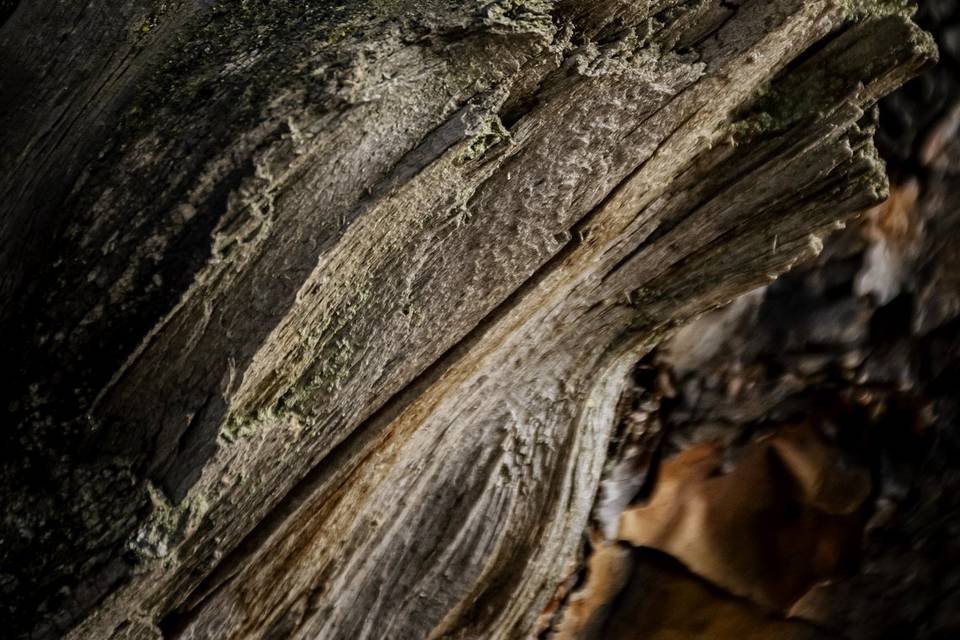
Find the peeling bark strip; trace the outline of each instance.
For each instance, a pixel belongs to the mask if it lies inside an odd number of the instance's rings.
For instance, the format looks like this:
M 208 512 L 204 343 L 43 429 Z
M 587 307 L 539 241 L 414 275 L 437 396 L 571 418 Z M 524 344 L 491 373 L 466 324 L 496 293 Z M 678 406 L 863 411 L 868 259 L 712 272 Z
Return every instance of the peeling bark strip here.
M 0 27 L 0 194 L 0 324 L 4 332 L 3 526 L 0 565 L 4 626 L 15 637 L 135 638 L 282 637 L 518 637 L 532 628 L 576 547 L 593 503 L 620 386 L 633 361 L 678 323 L 790 267 L 840 218 L 886 197 L 885 180 L 872 146 L 871 105 L 934 57 L 934 48 L 897 1 L 531 0 L 327 3 L 128 0 L 116 6 L 41 1 L 21 4 Z

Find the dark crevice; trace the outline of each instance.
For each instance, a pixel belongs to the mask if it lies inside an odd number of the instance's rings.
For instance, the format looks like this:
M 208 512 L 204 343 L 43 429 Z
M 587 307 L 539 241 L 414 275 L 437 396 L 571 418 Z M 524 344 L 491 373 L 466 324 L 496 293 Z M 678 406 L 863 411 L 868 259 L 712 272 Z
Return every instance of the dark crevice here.
M 20 0 L 0 0 L 0 30 L 4 27 L 7 22 L 13 15 L 20 4 Z

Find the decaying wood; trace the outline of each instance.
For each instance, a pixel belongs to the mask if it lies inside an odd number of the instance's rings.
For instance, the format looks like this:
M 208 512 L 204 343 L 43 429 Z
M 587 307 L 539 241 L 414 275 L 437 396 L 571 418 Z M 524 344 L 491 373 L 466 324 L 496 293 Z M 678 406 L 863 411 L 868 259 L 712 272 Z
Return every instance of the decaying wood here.
M 0 27 L 0 168 L 0 317 L 5 343 L 2 571 L 5 626 L 14 636 L 129 637 L 518 637 L 532 628 L 576 548 L 594 500 L 621 386 L 634 360 L 680 322 L 786 270 L 842 218 L 886 197 L 885 177 L 873 149 L 871 105 L 934 56 L 931 42 L 896 2 L 779 0 L 774 2 L 514 0 L 457 3 L 423 2 L 294 3 L 129 0 L 116 6 L 23 2 Z
M 890 198 L 826 241 L 823 254 L 774 282 L 688 324 L 639 363 L 622 402 L 624 418 L 615 432 L 589 544 L 546 618 L 561 637 L 612 637 L 616 617 L 620 632 L 677 637 L 781 637 L 764 618 L 730 615 L 730 591 L 773 607 L 776 616 L 810 621 L 831 637 L 857 639 L 904 637 L 933 640 L 958 635 L 958 525 L 960 334 L 960 287 L 954 269 L 960 245 L 957 120 L 960 116 L 960 42 L 954 38 L 960 10 L 954 3 L 931 0 L 921 4 L 917 22 L 933 32 L 942 48 L 941 62 L 882 101 L 878 142 L 892 179 Z M 612 545 L 623 509 L 622 538 L 668 550 L 717 589 L 694 605 L 668 588 L 659 592 L 625 546 Z M 869 495 L 855 476 L 868 469 L 873 482 Z M 847 512 L 846 534 L 829 523 Z M 656 583 L 673 584 L 685 569 L 656 579 Z M 643 599 L 630 598 L 627 583 L 640 587 Z

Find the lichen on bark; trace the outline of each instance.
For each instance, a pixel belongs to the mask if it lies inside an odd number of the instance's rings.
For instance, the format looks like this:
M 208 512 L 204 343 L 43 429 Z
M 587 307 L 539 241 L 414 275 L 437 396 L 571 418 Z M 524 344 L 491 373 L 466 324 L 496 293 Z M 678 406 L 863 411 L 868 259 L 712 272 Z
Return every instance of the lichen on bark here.
M 243 1 L 208 4 L 135 2 L 100 24 L 56 6 L 49 19 L 72 34 L 66 47 L 104 61 L 47 122 L 26 108 L 0 112 L 0 126 L 31 133 L 1 186 L 19 195 L 4 202 L 4 241 L 30 260 L 3 253 L 5 354 L 15 378 L 3 393 L 14 425 L 5 435 L 6 530 L 18 541 L 3 558 L 15 633 L 109 637 L 161 625 L 167 634 L 371 635 L 376 619 L 411 637 L 431 634 L 503 636 L 529 628 L 536 606 L 579 536 L 596 487 L 617 388 L 631 360 L 684 318 L 770 273 L 779 272 L 809 248 L 809 234 L 878 197 L 862 110 L 929 58 L 929 51 L 884 37 L 916 34 L 900 17 L 849 30 L 835 3 L 786 0 L 728 8 L 708 2 L 545 1 L 300 3 Z M 728 144 L 732 115 L 774 77 L 786 101 L 826 75 L 843 76 L 843 85 L 799 109 L 765 106 L 774 121 L 763 136 Z M 49 50 L 28 79 L 3 80 L 41 96 L 70 72 L 59 50 Z M 0 46 L 22 50 L 43 13 L 38 2 L 0 27 Z M 789 63 L 824 39 L 837 48 L 835 64 L 819 74 Z M 381 584 L 431 593 L 416 617 L 398 592 L 380 598 Z M 756 253 L 767 223 L 783 234 L 780 254 Z M 397 528 L 385 528 L 382 511 L 391 509 Z M 253 584 L 270 596 L 249 600 Z

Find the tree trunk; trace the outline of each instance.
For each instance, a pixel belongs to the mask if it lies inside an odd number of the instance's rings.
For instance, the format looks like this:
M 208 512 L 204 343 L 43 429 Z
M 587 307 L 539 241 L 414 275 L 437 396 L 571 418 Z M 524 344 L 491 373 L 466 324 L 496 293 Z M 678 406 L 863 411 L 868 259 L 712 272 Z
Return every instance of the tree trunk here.
M 595 497 L 621 387 L 630 365 L 681 322 L 775 276 L 821 246 L 820 237 L 845 217 L 886 197 L 885 175 L 872 146 L 873 104 L 936 55 L 931 41 L 895 1 L 530 0 L 322 3 L 186 0 L 76 4 L 45 1 L 0 6 L 0 209 L 0 320 L 5 378 L 0 569 L 4 625 L 12 637 L 513 638 L 529 633 L 573 558 Z

